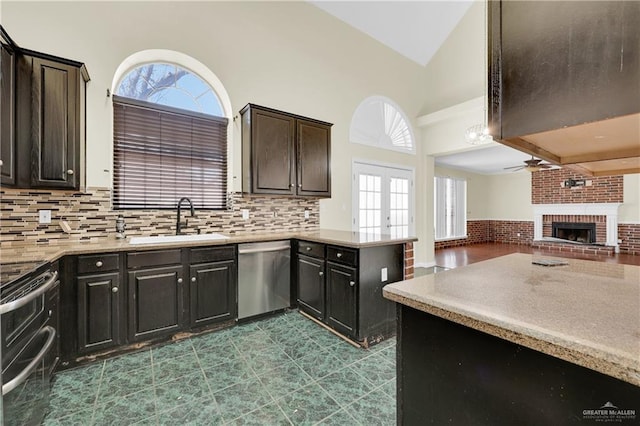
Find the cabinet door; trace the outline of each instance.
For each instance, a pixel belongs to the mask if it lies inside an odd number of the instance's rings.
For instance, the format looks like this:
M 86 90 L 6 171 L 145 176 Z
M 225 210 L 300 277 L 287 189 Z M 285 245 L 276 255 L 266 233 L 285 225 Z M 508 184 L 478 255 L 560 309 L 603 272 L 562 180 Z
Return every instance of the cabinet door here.
M 325 264 L 324 260 L 316 259 L 302 255 L 298 255 L 297 264 L 297 282 L 298 300 L 300 308 L 311 315 L 322 320 L 324 319 L 325 301 L 325 281 L 324 274 Z
M 286 115 L 257 109 L 252 111 L 251 136 L 251 154 L 252 192 L 268 194 L 295 194 L 294 122 L 294 118 Z
M 119 272 L 85 276 L 81 276 L 77 278 L 78 302 L 78 348 L 80 353 L 90 352 L 120 345 L 120 314 L 119 305 L 120 283 Z
M 2 45 L 0 48 L 0 64 L 1 68 L 0 75 L 0 159 L 2 162 L 0 169 L 1 183 L 7 185 L 11 185 L 15 184 L 15 57 L 14 53 Z
M 236 272 L 235 261 L 231 260 L 204 264 L 192 265 L 190 269 L 190 323 L 192 327 L 234 319 L 236 315 Z
M 178 330 L 182 324 L 183 308 L 183 289 L 182 266 L 174 266 L 132 271 L 128 272 L 128 284 L 129 342 L 142 341 L 158 336 L 171 334 Z
M 78 68 L 35 57 L 32 60 L 32 86 L 31 91 L 32 99 L 31 122 L 31 185 L 38 187 L 75 188 L 78 179 L 79 151 L 79 128 L 77 107 L 80 103 L 78 90 L 80 77 Z
M 327 262 L 327 294 L 326 311 L 327 323 L 339 332 L 351 337 L 355 337 L 356 324 L 357 284 L 357 276 L 355 268 Z
M 296 120 L 297 138 L 297 194 L 310 196 L 327 197 L 331 197 L 330 153 L 331 139 L 331 128 L 328 126 L 300 119 Z
M 491 84 L 489 88 L 491 131 L 499 139 L 506 139 L 640 112 L 640 87 L 638 81 L 640 73 L 639 33 L 640 23 L 640 2 L 614 2 L 600 1 L 586 2 L 490 1 Z M 587 145 L 597 143 L 583 138 L 572 143 Z

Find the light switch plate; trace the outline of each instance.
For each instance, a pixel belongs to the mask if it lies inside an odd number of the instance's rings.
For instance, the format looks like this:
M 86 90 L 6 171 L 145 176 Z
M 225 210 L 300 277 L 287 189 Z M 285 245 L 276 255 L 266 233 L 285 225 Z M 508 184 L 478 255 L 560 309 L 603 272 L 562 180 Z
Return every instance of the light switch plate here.
M 51 210 L 39 210 L 39 224 L 50 224 L 51 222 Z
M 242 215 L 242 219 L 244 220 L 248 220 L 249 218 L 249 210 L 247 209 L 242 209 L 241 211 Z
M 386 267 L 381 269 L 381 282 L 384 282 L 388 280 L 388 272 Z
M 309 219 L 310 218 L 310 214 L 309 210 L 305 210 L 304 213 L 304 217 L 305 219 Z

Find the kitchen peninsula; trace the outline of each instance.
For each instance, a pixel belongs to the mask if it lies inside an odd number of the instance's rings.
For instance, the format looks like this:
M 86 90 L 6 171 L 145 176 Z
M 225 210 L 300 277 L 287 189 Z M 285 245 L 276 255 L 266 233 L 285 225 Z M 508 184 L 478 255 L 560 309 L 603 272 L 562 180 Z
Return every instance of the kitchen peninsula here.
M 555 266 L 541 266 L 531 262 L 551 259 L 525 254 L 512 254 L 457 269 L 388 285 L 384 289 L 384 296 L 398 303 L 398 424 L 450 423 L 457 424 L 563 424 L 592 419 L 593 411 L 612 406 L 615 410 L 603 409 L 610 415 L 620 414 L 621 423 L 638 421 L 640 394 L 640 267 L 571 259 L 551 258 L 567 264 Z

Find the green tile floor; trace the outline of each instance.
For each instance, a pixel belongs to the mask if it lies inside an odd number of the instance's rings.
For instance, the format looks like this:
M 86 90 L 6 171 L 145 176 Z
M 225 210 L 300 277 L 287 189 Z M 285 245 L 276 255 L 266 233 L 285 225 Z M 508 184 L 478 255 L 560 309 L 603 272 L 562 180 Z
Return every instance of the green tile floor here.
M 356 348 L 294 311 L 285 314 L 103 361 L 57 374 L 53 383 L 49 412 L 44 421 L 45 425 L 279 425 L 395 425 L 396 415 L 395 398 L 395 338 L 368 349 Z

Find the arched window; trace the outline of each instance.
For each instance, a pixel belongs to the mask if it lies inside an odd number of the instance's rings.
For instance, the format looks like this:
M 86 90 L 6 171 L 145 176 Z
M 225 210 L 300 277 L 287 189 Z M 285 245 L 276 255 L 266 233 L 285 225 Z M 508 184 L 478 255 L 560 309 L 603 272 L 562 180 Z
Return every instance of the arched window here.
M 175 64 L 161 63 L 151 63 L 139 66 L 127 73 L 117 88 L 116 95 L 128 98 L 164 105 L 221 117 L 224 115 L 220 100 L 212 88 L 197 75 Z
M 386 97 L 378 96 L 373 96 L 364 100 L 357 108 L 352 118 L 350 128 L 350 138 L 351 142 L 363 144 L 393 150 L 411 153 L 415 153 L 415 145 L 413 133 L 406 115 L 395 103 Z
M 227 135 L 228 119 L 224 117 L 222 103 L 213 88 L 192 71 L 175 64 L 155 62 L 135 67 L 124 75 L 117 86 L 113 97 L 114 115 L 114 167 L 113 198 L 114 208 L 125 209 L 173 209 L 181 197 L 188 197 L 197 209 L 224 209 L 226 205 L 227 181 Z

